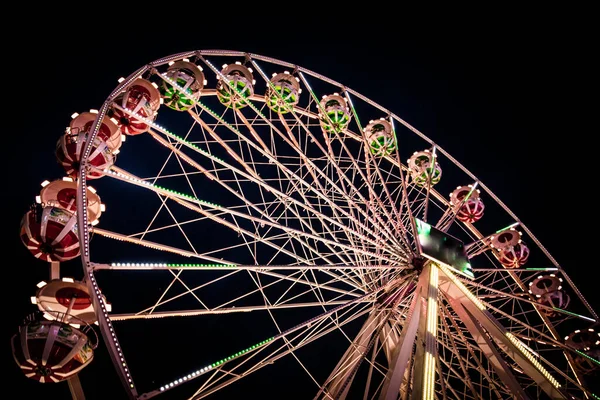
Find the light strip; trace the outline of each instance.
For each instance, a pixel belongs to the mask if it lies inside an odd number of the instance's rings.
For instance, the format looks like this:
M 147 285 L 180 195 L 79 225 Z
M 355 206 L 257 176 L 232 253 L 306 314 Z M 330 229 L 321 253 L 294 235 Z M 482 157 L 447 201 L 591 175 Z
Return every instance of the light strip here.
M 548 267 L 546 268 L 526 268 L 523 270 L 530 271 L 558 271 L 558 268 L 554 267 Z
M 234 264 L 192 264 L 188 263 L 186 264 L 164 263 L 111 263 L 110 266 L 113 267 L 138 268 L 195 268 L 199 267 L 214 268 L 232 268 L 237 266 Z
M 600 365 L 600 362 L 594 358 L 578 350 L 575 350 L 577 353 L 581 355 L 595 363 L 595 364 Z
M 479 309 L 484 310 L 487 309 L 482 302 L 459 280 L 456 277 L 445 265 L 439 263 L 438 267 L 439 266 L 444 272 L 463 292 Z
M 274 336 L 247 348 L 236 353 L 228 357 L 222 359 L 216 362 L 206 366 L 200 369 L 182 377 L 174 380 L 166 385 L 160 387 L 161 392 L 179 385 L 188 380 L 194 378 L 222 365 L 223 364 L 241 356 L 258 348 L 273 340 Z
M 436 377 L 435 354 L 430 352 L 435 349 L 437 345 L 437 324 L 438 320 L 437 309 L 438 270 L 435 264 L 432 264 L 430 270 L 430 277 L 428 294 L 427 317 L 426 326 L 427 324 L 426 344 L 426 348 L 423 387 L 423 400 L 434 400 L 435 396 L 435 375 Z
M 434 289 L 428 298 L 428 308 L 427 327 L 427 331 L 436 337 L 437 333 L 437 299 L 431 294 L 437 294 L 438 278 L 438 272 L 436 267 L 432 265 L 431 269 L 430 278 L 430 287 Z
M 293 264 L 287 265 L 267 265 L 263 266 L 255 265 L 224 264 L 218 263 L 148 263 L 140 262 L 114 262 L 109 264 L 93 264 L 94 270 L 111 269 L 200 269 L 237 269 L 260 270 L 328 270 L 361 269 L 373 270 L 394 269 L 405 269 L 406 265 L 402 264 L 396 265 L 383 264 L 369 265 L 333 264 L 325 265 L 307 265 L 303 264 L 297 265 Z
M 563 313 L 577 317 L 587 320 L 588 320 L 595 323 L 596 321 L 595 319 L 585 316 L 574 313 L 557 307 L 552 307 L 552 309 L 560 312 Z
M 561 387 L 560 383 L 550 374 L 532 354 L 522 342 L 518 339 L 510 332 L 506 332 L 506 335 L 509 339 L 521 352 L 543 375 L 551 384 L 557 388 Z
M 520 224 L 520 222 L 516 222 L 512 224 L 495 232 L 496 234 L 504 231 L 515 227 Z

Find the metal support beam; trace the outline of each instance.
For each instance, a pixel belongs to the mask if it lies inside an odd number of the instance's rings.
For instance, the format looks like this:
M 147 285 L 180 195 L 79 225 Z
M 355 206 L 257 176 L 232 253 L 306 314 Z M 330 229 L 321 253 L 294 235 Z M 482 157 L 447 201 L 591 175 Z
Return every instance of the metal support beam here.
M 470 315 L 470 319 L 477 322 L 481 326 L 503 352 L 512 358 L 527 375 L 536 382 L 537 386 L 541 389 L 552 399 L 566 399 L 565 395 L 559 390 L 560 385 L 524 346 L 521 342 L 509 333 L 493 316 L 477 298 L 474 294 L 467 289 L 449 269 L 442 267 L 440 271 L 439 289 L 443 294 L 454 302 L 461 304 Z M 510 387 L 510 382 L 504 381 L 506 385 Z M 502 357 L 499 352 L 497 356 Z
M 347 395 L 356 371 L 357 367 L 366 356 L 373 338 L 375 331 L 379 330 L 381 323 L 384 318 L 381 311 L 375 310 L 368 318 L 363 325 L 355 339 L 350 345 L 328 378 L 316 397 L 339 399 L 345 399 Z
M 67 380 L 70 392 L 73 400 L 85 400 L 85 398 L 82 386 L 78 375 L 77 374 Z
M 425 268 L 422 274 L 428 276 L 426 289 L 422 293 L 427 295 L 420 302 L 427 304 L 422 309 L 422 313 L 418 327 L 417 334 L 417 341 L 415 350 L 413 376 L 413 385 L 410 398 L 413 400 L 434 400 L 435 396 L 435 385 L 437 350 L 438 299 L 438 283 L 439 269 L 434 263 L 430 263 L 428 270 Z
M 425 317 L 429 280 L 430 263 L 426 263 L 424 268 L 419 278 L 412 303 L 411 303 L 405 323 L 390 363 L 389 369 L 386 375 L 383 387 L 380 393 L 379 400 L 396 400 L 399 394 L 401 385 L 405 376 L 407 365 L 410 358 L 413 353 L 413 349 L 418 328 L 420 324 L 421 316 Z
M 49 265 L 50 273 L 50 280 L 59 279 L 60 279 L 60 262 L 54 261 L 52 262 L 50 262 L 50 267 Z
M 380 334 L 380 339 L 384 352 L 389 364 L 392 359 L 395 350 L 399 341 L 399 333 L 397 333 L 397 329 L 394 324 L 387 321 L 382 327 Z
M 467 328 L 476 342 L 479 348 L 484 354 L 496 373 L 502 381 L 510 390 L 517 400 L 529 400 L 529 398 L 525 393 L 507 364 L 487 334 L 469 312 L 463 306 L 460 302 L 452 298 L 448 298 L 450 304 L 459 317 L 461 321 Z

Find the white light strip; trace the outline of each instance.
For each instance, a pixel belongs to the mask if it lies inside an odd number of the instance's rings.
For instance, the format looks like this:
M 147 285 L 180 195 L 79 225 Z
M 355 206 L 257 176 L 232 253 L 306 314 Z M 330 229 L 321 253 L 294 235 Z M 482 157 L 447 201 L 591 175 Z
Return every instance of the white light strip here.
M 312 265 L 300 264 L 296 265 L 292 264 L 288 265 L 267 265 L 263 266 L 255 265 L 242 265 L 222 263 L 151 263 L 125 262 L 113 263 L 108 264 L 96 263 L 92 263 L 93 269 L 96 270 L 108 269 L 123 270 L 137 269 L 141 270 L 148 269 L 188 269 L 192 270 L 197 269 L 228 269 L 265 270 L 333 270 L 356 269 L 375 270 L 406 269 L 406 264 L 392 265 L 387 264 L 367 265 L 334 264 L 328 265 Z
M 440 263 L 439 266 L 444 272 L 461 290 L 479 309 L 484 310 L 487 309 L 482 302 L 459 280 L 454 275 L 447 267 Z
M 430 352 L 437 347 L 437 324 L 438 320 L 437 307 L 438 270 L 436 264 L 432 264 L 430 270 L 430 277 L 428 293 L 427 316 L 426 324 L 429 335 L 426 335 L 426 348 L 423 385 L 423 400 L 435 400 L 435 378 L 436 374 L 435 355 Z
M 559 383 L 541 364 L 532 354 L 524 344 L 511 333 L 507 331 L 506 335 L 509 339 L 521 352 L 543 375 L 551 384 L 557 388 L 562 387 Z

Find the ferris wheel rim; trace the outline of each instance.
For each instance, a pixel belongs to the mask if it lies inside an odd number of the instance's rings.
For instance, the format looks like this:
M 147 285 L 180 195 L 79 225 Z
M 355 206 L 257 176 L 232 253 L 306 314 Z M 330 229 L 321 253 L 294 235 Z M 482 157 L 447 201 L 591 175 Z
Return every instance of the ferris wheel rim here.
M 441 153 L 460 168 L 487 192 L 508 214 L 512 216 L 522 229 L 534 240 L 537 245 L 563 274 L 567 276 L 563 269 L 531 232 L 498 197 L 467 169 L 442 148 L 438 146 L 425 135 L 393 113 L 350 88 L 315 72 L 284 61 L 252 53 L 223 50 L 201 50 L 175 54 L 158 59 L 140 68 L 125 78 L 105 100 L 91 129 L 92 139 L 98 132 L 98 121 L 101 121 L 111 103 L 118 94 L 136 79 L 153 68 L 174 60 L 194 55 L 242 56 L 264 61 L 291 68 L 297 71 L 302 72 L 342 88 L 349 93 L 372 105 L 409 129 L 433 146 Z M 80 191 L 77 197 L 77 206 L 79 223 L 78 228 L 80 237 L 83 241 L 81 255 L 84 273 L 91 278 L 86 280 L 90 290 L 97 290 L 93 276 L 94 272 L 90 258 L 89 241 L 89 233 L 87 219 L 87 213 L 83 211 L 86 207 L 86 183 L 87 179 L 85 168 L 92 140 L 86 144 L 82 159 L 82 167 L 80 172 L 79 187 Z M 597 320 L 597 316 L 592 308 L 587 304 L 589 310 Z M 119 352 L 118 346 L 112 349 Z M 579 297 L 585 301 L 584 296 Z M 102 304 L 98 303 L 99 309 Z
M 175 53 L 152 61 L 141 67 L 122 80 L 106 99 L 100 109 L 106 109 L 118 94 L 136 79 L 151 69 L 168 63 L 172 61 L 196 55 L 234 56 L 250 58 L 269 62 L 303 72 L 333 85 L 341 87 L 346 91 L 373 106 L 397 121 L 434 147 L 462 170 L 503 208 L 529 236 L 559 270 L 564 271 L 562 267 L 537 238 L 533 233 L 509 207 L 505 205 L 495 193 L 442 147 L 438 145 L 423 133 L 396 114 L 353 89 L 343 84 L 314 71 L 301 66 L 271 57 L 254 53 L 222 49 L 206 49 Z M 97 117 L 91 130 L 96 135 L 96 122 L 101 119 Z M 594 311 L 589 307 L 595 318 L 599 318 Z M 87 155 L 81 161 L 87 162 Z M 88 179 L 83 173 L 83 180 Z M 86 192 L 81 194 L 85 196 Z

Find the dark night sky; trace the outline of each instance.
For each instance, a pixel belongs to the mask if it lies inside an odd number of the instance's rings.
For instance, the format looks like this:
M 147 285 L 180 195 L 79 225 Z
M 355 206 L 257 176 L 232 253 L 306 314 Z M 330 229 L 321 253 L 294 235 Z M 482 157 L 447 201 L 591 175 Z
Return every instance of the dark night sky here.
M 125 76 L 145 63 L 166 55 L 193 49 L 226 49 L 247 51 L 295 63 L 341 82 L 388 108 L 426 134 L 461 162 L 500 197 L 533 232 L 570 275 L 596 310 L 600 310 L 597 292 L 598 275 L 592 251 L 595 241 L 596 205 L 593 189 L 596 184 L 596 157 L 591 142 L 599 129 L 586 121 L 596 111 L 589 99 L 597 97 L 597 86 L 592 86 L 597 71 L 593 66 L 591 41 L 584 30 L 554 26 L 497 25 L 484 23 L 471 27 L 441 27 L 439 32 L 420 30 L 372 29 L 365 25 L 342 25 L 337 28 L 315 27 L 313 35 L 300 25 L 298 31 L 286 41 L 269 36 L 267 25 L 263 23 L 253 27 L 255 34 L 220 35 L 200 26 L 192 32 L 166 34 L 158 31 L 136 39 L 137 29 L 127 32 L 113 31 L 101 41 L 99 35 L 88 36 L 74 31 L 61 33 L 40 25 L 36 42 L 21 41 L 19 59 L 43 51 L 35 63 L 16 64 L 10 76 L 25 72 L 39 99 L 37 103 L 14 107 L 26 114 L 16 131 L 4 133 L 16 138 L 15 148 L 8 149 L 11 175 L 16 179 L 10 190 L 6 246 L 15 258 L 4 266 L 12 278 L 4 329 L 4 390 L 20 390 L 27 399 L 38 393 L 57 399 L 70 398 L 66 384 L 41 386 L 24 378 L 12 360 L 9 341 L 22 318 L 35 308 L 28 302 L 37 282 L 47 278 L 47 267 L 27 252 L 18 239 L 19 221 L 38 192 L 40 182 L 61 176 L 52 151 L 72 112 L 99 107 L 120 76 Z M 101 375 L 109 392 L 120 389 L 116 376 L 107 364 L 102 343 L 98 351 L 98 362 L 81 372 L 82 381 L 97 388 L 95 393 L 86 392 L 87 399 L 101 399 L 99 385 L 90 383 Z M 111 399 L 120 399 L 121 392 L 113 393 Z M 159 24 L 151 25 L 146 29 L 159 29 Z

